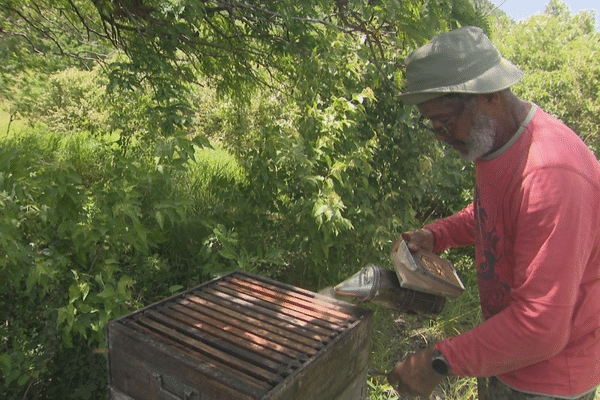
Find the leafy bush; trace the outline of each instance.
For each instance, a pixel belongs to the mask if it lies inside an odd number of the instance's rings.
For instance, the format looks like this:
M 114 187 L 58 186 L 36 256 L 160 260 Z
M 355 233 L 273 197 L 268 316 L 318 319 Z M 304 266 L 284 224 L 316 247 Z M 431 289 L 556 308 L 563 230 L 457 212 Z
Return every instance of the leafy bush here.
M 0 151 L 0 238 L 0 277 L 3 282 L 0 303 L 3 317 L 0 364 L 3 372 L 5 390 L 18 391 L 25 387 L 43 385 L 46 375 L 60 366 L 52 367 L 67 349 L 77 347 L 75 354 L 103 348 L 105 324 L 110 320 L 139 306 L 144 294 L 136 281 L 160 273 L 161 262 L 156 249 L 168 236 L 159 227 L 180 222 L 185 218 L 183 206 L 162 192 L 170 178 L 150 154 L 140 151 L 128 157 L 123 156 L 121 150 L 110 137 L 96 141 L 86 134 L 67 136 L 37 131 L 3 142 Z
M 37 130 L 3 142 L 0 151 L 0 255 L 0 278 L 7 283 L 0 294 L 0 310 L 7 316 L 1 327 L 0 357 L 6 397 L 36 396 L 94 398 L 102 396 L 102 379 L 85 380 L 84 370 L 104 375 L 102 356 L 104 325 L 110 319 L 230 269 L 245 269 L 314 290 L 340 281 L 368 262 L 386 263 L 391 242 L 403 230 L 421 226 L 425 220 L 453 212 L 469 201 L 470 168 L 457 166 L 457 158 L 445 155 L 439 145 L 416 129 L 416 111 L 395 101 L 402 61 L 411 46 L 458 24 L 454 16 L 470 23 L 477 22 L 466 0 L 437 2 L 348 4 L 358 10 L 338 10 L 342 16 L 365 26 L 348 32 L 328 22 L 309 27 L 304 19 L 295 19 L 300 8 L 280 10 L 292 16 L 290 34 L 306 32 L 298 49 L 277 34 L 277 47 L 257 49 L 274 65 L 265 65 L 262 56 L 252 53 L 257 65 L 237 57 L 234 71 L 224 67 L 227 57 L 211 60 L 189 43 L 178 54 L 176 37 L 195 38 L 194 30 L 211 35 L 179 18 L 184 11 L 200 26 L 191 8 L 154 10 L 156 17 L 176 18 L 178 24 L 152 25 L 155 42 L 134 34 L 115 38 L 128 53 L 109 60 L 108 69 L 94 68 L 90 73 L 68 68 L 49 77 L 36 76 L 19 86 L 22 97 L 15 97 L 12 106 L 29 116 Z M 201 71 L 239 102 L 215 102 L 211 90 L 194 92 L 182 79 L 197 80 L 191 69 L 197 63 L 209 69 Z M 211 138 L 217 150 L 195 152 L 204 135 Z M 287 30 L 284 21 L 267 14 L 269 23 Z M 253 35 L 246 43 L 271 45 L 273 36 L 256 41 Z M 372 34 L 396 29 L 399 33 L 384 39 Z M 197 121 L 191 120 L 191 104 L 198 108 Z M 223 26 L 238 29 L 239 25 L 221 19 Z M 85 17 L 93 14 L 94 8 L 87 4 Z M 236 17 L 249 23 L 238 11 Z
M 229 205 L 207 213 L 214 238 L 210 240 L 212 264 L 219 264 L 220 268 L 248 268 L 287 282 L 314 289 L 337 283 L 369 262 L 387 264 L 390 244 L 403 230 L 419 227 L 428 219 L 444 216 L 461 208 L 471 199 L 472 167 L 461 163 L 455 154 L 445 152 L 433 137 L 425 136 L 417 127 L 417 111 L 411 107 L 406 107 L 394 100 L 392 88 L 385 82 L 374 89 L 359 83 L 376 81 L 376 73 L 365 67 L 351 50 L 353 45 L 350 40 L 343 45 L 340 39 L 338 46 L 349 46 L 345 51 L 335 48 L 336 54 L 329 59 L 319 53 L 307 63 L 322 67 L 313 73 L 329 84 L 313 102 L 308 99 L 311 87 L 298 87 L 301 99 L 293 99 L 269 90 L 258 92 L 247 104 L 225 103 L 203 114 L 205 132 L 236 156 L 247 179 L 224 185 L 219 197 Z
M 554 0 L 548 3 L 545 14 L 536 15 L 518 24 L 512 24 L 505 20 L 497 25 L 496 30 L 503 33 L 495 36 L 495 40 L 505 56 L 525 71 L 525 76 L 520 84 L 515 87 L 515 92 L 523 98 L 539 105 L 545 110 L 559 118 L 580 135 L 597 156 L 600 156 L 600 87 L 597 83 L 600 79 L 600 66 L 597 55 L 600 50 L 600 43 L 593 13 L 584 11 L 572 16 L 567 5 L 559 0 Z

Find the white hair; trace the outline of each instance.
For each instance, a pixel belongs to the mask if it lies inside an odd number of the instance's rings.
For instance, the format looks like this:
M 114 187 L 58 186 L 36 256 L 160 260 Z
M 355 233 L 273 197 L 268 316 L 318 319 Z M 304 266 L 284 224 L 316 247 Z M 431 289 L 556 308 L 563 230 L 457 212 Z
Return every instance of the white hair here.
M 461 154 L 462 158 L 467 161 L 472 161 L 485 155 L 492 151 L 497 134 L 496 131 L 496 123 L 495 119 L 483 113 L 477 108 L 473 112 L 473 123 L 469 134 L 470 140 L 466 145 L 467 149 L 467 154 Z

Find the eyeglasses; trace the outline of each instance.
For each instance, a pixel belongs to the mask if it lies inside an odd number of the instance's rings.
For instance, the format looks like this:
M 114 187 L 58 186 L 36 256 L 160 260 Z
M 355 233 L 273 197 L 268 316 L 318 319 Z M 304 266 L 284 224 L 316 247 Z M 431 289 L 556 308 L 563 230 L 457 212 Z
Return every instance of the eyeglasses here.
M 471 94 L 464 99 L 456 110 L 452 114 L 452 115 L 441 121 L 437 120 L 442 126 L 439 128 L 434 127 L 433 121 L 422 116 L 419 119 L 418 123 L 421 128 L 431 132 L 436 135 L 444 137 L 450 137 L 451 133 L 449 132 L 448 127 L 452 125 L 462 114 L 467 104 L 471 99 L 475 95 Z

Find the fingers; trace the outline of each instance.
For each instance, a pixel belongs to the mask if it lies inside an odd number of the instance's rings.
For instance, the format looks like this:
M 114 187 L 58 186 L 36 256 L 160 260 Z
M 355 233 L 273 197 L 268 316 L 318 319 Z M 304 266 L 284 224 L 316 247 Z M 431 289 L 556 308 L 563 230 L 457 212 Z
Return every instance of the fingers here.
M 402 368 L 399 364 L 397 367 L 388 374 L 387 378 L 388 382 L 392 387 L 397 394 L 407 394 L 414 397 L 423 395 L 423 393 L 419 393 L 413 390 L 410 386 L 403 383 L 402 378 Z
M 403 239 L 407 242 L 408 249 L 414 252 L 418 251 L 421 247 L 423 240 L 423 236 L 420 231 L 408 231 L 410 232 L 406 232 L 401 235 Z
M 398 249 L 402 240 L 406 242 L 409 249 L 413 252 L 415 252 L 421 249 L 433 251 L 434 245 L 434 236 L 432 231 L 428 229 L 421 229 L 417 230 L 409 231 L 402 233 L 400 237 L 392 247 L 392 253 L 396 252 Z
M 393 388 L 399 393 L 405 393 L 415 397 L 418 396 L 429 397 L 434 390 L 441 382 L 442 378 L 434 373 L 431 367 L 431 362 L 434 348 L 433 347 L 410 354 L 391 371 L 388 375 L 388 381 Z
M 398 387 L 400 383 L 399 378 L 394 372 L 395 371 L 391 371 L 387 376 L 387 380 L 390 385 L 395 389 Z
M 400 245 L 400 244 L 403 239 L 401 236 L 393 245 L 391 251 L 391 253 L 395 253 L 398 249 Z

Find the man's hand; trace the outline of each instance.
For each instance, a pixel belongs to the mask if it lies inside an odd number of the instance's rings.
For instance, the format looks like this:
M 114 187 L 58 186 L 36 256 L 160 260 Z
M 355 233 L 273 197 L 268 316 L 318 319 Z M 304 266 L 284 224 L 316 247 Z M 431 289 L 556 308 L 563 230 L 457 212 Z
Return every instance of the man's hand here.
M 401 234 L 401 236 L 392 247 L 392 253 L 396 252 L 399 247 L 402 240 L 406 241 L 408 247 L 413 253 L 421 249 L 427 250 L 432 252 L 434 248 L 434 236 L 432 231 L 428 229 L 421 229 L 419 230 L 409 231 Z
M 444 378 L 434 372 L 431 365 L 435 347 L 431 347 L 417 352 L 410 355 L 396 366 L 387 376 L 388 381 L 398 393 L 405 393 L 414 396 L 418 396 L 429 397 L 434 390 Z

